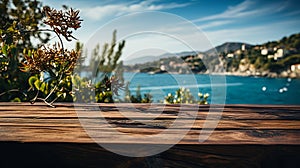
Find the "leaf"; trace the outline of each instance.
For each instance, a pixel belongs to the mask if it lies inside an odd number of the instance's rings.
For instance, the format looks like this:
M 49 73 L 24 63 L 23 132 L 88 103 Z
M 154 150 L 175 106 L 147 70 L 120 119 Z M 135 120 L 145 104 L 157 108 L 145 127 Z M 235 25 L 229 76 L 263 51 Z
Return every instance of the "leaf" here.
M 6 57 L 7 55 L 7 45 L 4 45 L 2 48 L 2 52 Z
M 49 91 L 49 85 L 47 84 L 46 83 L 45 88 L 44 92 L 43 90 L 44 94 L 48 95 Z
M 43 93 L 45 91 L 46 87 L 46 83 L 44 82 L 40 85 L 40 89 Z
M 13 102 L 21 102 L 21 99 L 17 97 L 12 100 L 10 101 Z
M 41 81 L 38 79 L 34 82 L 35 89 L 36 87 L 39 91 L 40 89 Z
M 32 87 L 34 87 L 34 84 L 36 80 L 37 80 L 39 79 L 35 76 L 31 76 L 28 80 L 29 85 Z
M 32 55 L 32 51 L 30 50 L 28 50 L 28 56 L 31 57 Z

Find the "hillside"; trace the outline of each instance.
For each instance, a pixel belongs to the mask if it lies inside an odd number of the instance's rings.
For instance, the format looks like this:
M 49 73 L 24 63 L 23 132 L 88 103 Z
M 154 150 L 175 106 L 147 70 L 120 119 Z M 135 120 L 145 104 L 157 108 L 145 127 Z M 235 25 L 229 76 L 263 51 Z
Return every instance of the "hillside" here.
M 124 59 L 124 64 L 127 65 L 141 64 L 144 63 L 153 61 L 157 61 L 161 59 L 172 57 L 179 57 L 189 55 L 193 55 L 199 53 L 198 51 L 186 51 L 188 52 L 172 53 L 165 53 L 161 55 L 156 56 L 150 55 L 152 56 L 144 56 L 136 58 L 125 60 Z
M 300 33 L 296 33 L 288 37 L 284 37 L 277 41 L 268 42 L 258 45 L 254 45 L 238 42 L 228 42 L 202 53 L 191 53 L 185 52 L 178 56 L 174 57 L 173 54 L 166 54 L 164 58 L 161 58 L 154 61 L 150 61 L 133 65 L 124 66 L 125 71 L 160 73 L 168 72 L 171 73 L 206 73 L 210 72 L 215 73 L 223 73 L 239 75 L 252 75 L 257 76 L 280 77 L 300 77 L 300 66 L 296 65 L 300 63 Z
M 245 45 L 245 48 L 248 49 L 252 47 L 252 45 L 244 43 L 236 42 L 227 42 L 214 48 L 210 49 L 205 52 L 208 55 L 212 55 L 216 50 L 219 53 L 227 53 L 235 51 L 242 48 L 243 45 Z

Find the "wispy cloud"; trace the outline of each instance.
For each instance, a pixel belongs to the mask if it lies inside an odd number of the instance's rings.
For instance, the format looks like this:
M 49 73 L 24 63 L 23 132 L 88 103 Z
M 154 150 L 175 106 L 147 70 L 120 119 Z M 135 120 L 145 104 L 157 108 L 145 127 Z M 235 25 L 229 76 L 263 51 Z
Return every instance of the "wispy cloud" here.
M 300 10 L 295 10 L 297 11 L 292 11 L 286 14 L 286 16 L 294 16 L 298 15 L 299 17 L 300 13 Z
M 90 19 L 95 20 L 100 20 L 106 17 L 113 17 L 132 12 L 142 11 L 157 10 L 162 10 L 178 8 L 184 7 L 189 5 L 192 3 L 170 3 L 156 4 L 156 1 L 152 0 L 147 0 L 145 1 L 129 3 L 126 3 L 110 4 L 86 8 L 82 8 L 82 14 Z
M 231 20 L 222 20 L 220 21 L 215 21 L 204 24 L 199 25 L 198 28 L 199 28 L 203 30 L 203 29 L 207 29 L 219 26 L 227 25 L 228 24 L 233 23 L 233 21 Z
M 255 2 L 250 0 L 246 0 L 241 3 L 235 6 L 229 6 L 224 12 L 213 15 L 208 16 L 193 20 L 193 22 L 197 22 L 214 20 L 227 19 L 242 18 L 250 16 L 256 16 L 254 17 L 260 16 L 266 14 L 270 14 L 284 10 L 288 6 L 288 2 L 280 3 L 275 3 L 271 5 L 265 6 L 257 4 L 255 4 Z
M 194 22 L 210 20 L 220 19 L 224 19 L 236 17 L 242 17 L 246 15 L 248 15 L 249 11 L 246 11 L 250 6 L 254 4 L 254 2 L 247 0 L 235 6 L 229 6 L 227 10 L 222 13 L 209 16 L 205 17 L 195 20 L 194 21 Z
M 223 29 L 223 30 L 210 31 L 206 32 L 206 34 L 213 43 L 214 45 L 218 45 L 222 43 L 230 41 L 247 42 L 253 44 L 262 43 L 266 42 L 270 40 L 277 40 L 283 37 L 283 35 L 286 35 L 299 32 L 293 28 L 298 26 L 299 28 L 300 24 L 298 20 L 290 20 L 288 21 L 282 21 L 274 23 L 271 23 L 259 26 L 254 26 L 242 28 Z M 273 28 L 277 28 L 275 32 L 270 30 L 275 29 Z

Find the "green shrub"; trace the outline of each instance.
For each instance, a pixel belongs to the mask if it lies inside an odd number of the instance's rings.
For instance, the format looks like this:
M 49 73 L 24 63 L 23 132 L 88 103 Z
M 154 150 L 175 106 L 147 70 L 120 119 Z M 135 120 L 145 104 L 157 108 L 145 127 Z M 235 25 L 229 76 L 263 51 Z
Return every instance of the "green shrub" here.
M 170 93 L 165 97 L 164 102 L 164 103 L 169 104 L 196 104 L 194 103 L 203 104 L 208 104 L 207 100 L 209 96 L 209 95 L 207 92 L 206 94 L 198 93 L 198 96 L 199 100 L 196 100 L 191 93 L 189 89 L 181 88 L 180 88 L 175 92 L 174 96 L 172 93 Z
M 135 95 L 132 95 L 129 89 L 129 82 L 128 82 L 125 87 L 125 94 L 123 102 L 132 103 L 151 103 L 153 102 L 152 97 L 153 96 L 149 93 L 145 93 L 142 97 L 140 90 L 140 86 L 137 87 Z
M 43 18 L 42 11 L 42 4 L 38 1 L 12 0 L 5 0 L 0 2 L 0 12 L 1 10 L 0 19 L 0 86 L 1 84 L 0 93 L 0 101 L 16 101 L 14 100 L 28 101 L 28 95 L 31 95 L 26 92 L 29 87 L 27 80 L 31 73 L 26 72 L 22 72 L 19 67 L 26 62 L 22 53 L 23 49 L 31 49 L 35 48 L 32 42 L 33 36 L 37 42 L 46 43 L 49 39 L 50 34 L 46 32 L 42 31 L 38 31 L 39 27 L 43 26 L 42 19 Z

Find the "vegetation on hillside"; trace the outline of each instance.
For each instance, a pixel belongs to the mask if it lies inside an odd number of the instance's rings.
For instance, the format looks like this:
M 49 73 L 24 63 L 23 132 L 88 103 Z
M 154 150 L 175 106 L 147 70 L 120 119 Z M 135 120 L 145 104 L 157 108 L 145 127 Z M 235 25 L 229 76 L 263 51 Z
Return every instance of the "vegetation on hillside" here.
M 153 72 L 154 73 L 160 72 L 162 66 L 166 72 L 173 73 L 204 73 L 208 72 L 208 68 L 212 72 L 230 72 L 250 75 L 273 76 L 279 76 L 285 72 L 287 75 L 291 75 L 294 77 L 300 77 L 300 72 L 291 72 L 291 65 L 298 64 L 300 63 L 299 59 L 300 51 L 300 33 L 297 34 L 294 34 L 288 37 L 283 37 L 281 40 L 269 42 L 259 45 L 252 45 L 240 43 L 225 43 L 222 45 L 216 47 L 217 53 L 212 49 L 205 52 L 192 55 L 188 55 L 179 57 L 174 57 L 164 58 L 157 61 L 148 62 L 143 64 L 129 65 L 125 67 L 125 71 Z M 210 67 L 204 64 L 205 61 Z M 213 56 L 218 53 L 218 57 Z

